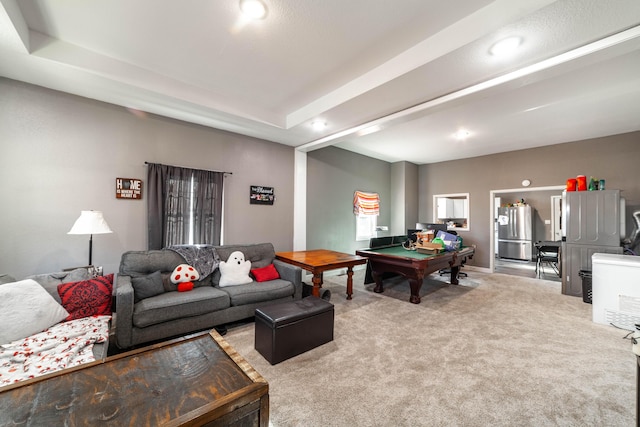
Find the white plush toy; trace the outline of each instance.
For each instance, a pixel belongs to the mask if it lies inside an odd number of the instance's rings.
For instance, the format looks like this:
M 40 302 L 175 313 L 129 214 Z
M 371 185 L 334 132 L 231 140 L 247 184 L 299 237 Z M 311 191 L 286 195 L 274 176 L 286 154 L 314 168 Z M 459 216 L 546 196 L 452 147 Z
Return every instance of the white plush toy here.
M 251 267 L 251 261 L 246 261 L 243 253 L 239 251 L 234 251 L 229 257 L 227 261 L 221 261 L 219 266 L 221 274 L 219 285 L 221 287 L 245 284 L 251 283 L 253 281 L 249 275 Z

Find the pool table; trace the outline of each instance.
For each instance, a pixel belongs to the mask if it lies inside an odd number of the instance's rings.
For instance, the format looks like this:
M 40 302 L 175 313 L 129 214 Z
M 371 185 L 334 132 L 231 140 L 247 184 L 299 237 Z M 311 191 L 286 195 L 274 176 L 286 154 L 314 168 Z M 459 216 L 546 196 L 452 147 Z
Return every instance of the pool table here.
M 376 284 L 373 292 L 382 293 L 383 289 L 382 277 L 383 273 L 391 272 L 400 274 L 409 280 L 411 291 L 410 302 L 416 304 L 421 302 L 419 293 L 424 277 L 433 272 L 449 268 L 451 269 L 451 284 L 458 284 L 458 274 L 460 266 L 468 259 L 472 257 L 475 251 L 473 247 L 464 247 L 457 251 L 445 252 L 437 254 L 425 254 L 408 250 L 400 245 L 387 247 L 357 250 L 356 254 L 367 258 L 371 267 L 373 278 Z

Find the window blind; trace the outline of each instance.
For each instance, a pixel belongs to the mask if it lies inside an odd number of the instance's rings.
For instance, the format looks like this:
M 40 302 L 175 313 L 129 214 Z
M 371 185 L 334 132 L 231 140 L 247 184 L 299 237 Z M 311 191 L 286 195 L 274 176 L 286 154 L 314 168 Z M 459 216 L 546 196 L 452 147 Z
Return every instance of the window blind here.
M 359 191 L 355 191 L 354 196 L 354 215 L 379 215 L 379 207 L 380 201 L 378 193 L 371 193 Z

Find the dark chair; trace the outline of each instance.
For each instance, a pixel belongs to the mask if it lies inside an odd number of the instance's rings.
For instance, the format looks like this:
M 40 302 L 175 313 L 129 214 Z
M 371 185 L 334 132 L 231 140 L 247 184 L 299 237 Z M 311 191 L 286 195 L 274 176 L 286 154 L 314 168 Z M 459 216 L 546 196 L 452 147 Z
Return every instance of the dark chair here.
M 393 237 L 389 236 L 384 236 L 386 237 L 375 237 L 370 239 L 369 248 L 377 248 L 392 245 L 393 241 Z
M 460 265 L 458 273 L 458 277 L 468 277 L 467 273 L 461 271 L 463 266 L 464 266 L 464 262 Z M 443 269 L 439 270 L 439 274 L 440 276 L 451 273 L 451 268 L 446 268 L 448 269 Z M 453 230 L 446 231 L 450 234 L 457 235 L 457 232 L 454 230 Z
M 468 277 L 467 273 L 466 273 L 462 271 L 461 270 L 465 263 L 464 262 L 460 265 L 458 273 L 458 277 Z M 449 268 L 445 269 L 443 269 L 439 270 L 439 274 L 440 276 L 451 273 L 451 269 Z
M 370 238 L 369 248 L 372 249 L 388 246 L 395 246 L 403 244 L 407 239 L 407 235 L 400 235 L 396 236 L 390 236 Z M 367 262 L 364 281 L 364 284 L 369 284 L 374 282 L 374 281 L 370 264 Z M 383 280 L 387 278 L 392 277 L 398 275 L 395 273 L 387 272 L 382 275 Z
M 393 236 L 392 239 L 392 244 L 404 244 L 408 238 L 406 235 L 400 235 L 398 236 Z
M 541 278 L 545 275 L 544 267 L 546 266 L 550 267 L 557 276 L 561 278 L 560 263 L 560 245 L 556 244 L 551 244 L 554 242 L 536 242 L 535 244 L 537 252 L 536 259 L 536 277 Z

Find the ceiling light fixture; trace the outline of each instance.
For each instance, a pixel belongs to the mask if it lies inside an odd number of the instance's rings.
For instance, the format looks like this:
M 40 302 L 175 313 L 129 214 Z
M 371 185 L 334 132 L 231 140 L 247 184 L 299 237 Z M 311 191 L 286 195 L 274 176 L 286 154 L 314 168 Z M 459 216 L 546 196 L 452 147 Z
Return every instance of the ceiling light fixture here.
M 267 14 L 267 7 L 265 3 L 261 0 L 240 0 L 240 8 L 243 14 L 252 19 L 257 20 L 264 19 Z
M 327 123 L 321 120 L 316 120 L 312 122 L 311 123 L 311 127 L 316 131 L 321 131 L 325 129 L 327 125 Z
M 458 140 L 464 140 L 470 136 L 471 134 L 468 130 L 464 129 L 459 129 L 454 135 L 454 137 Z
M 519 47 L 522 42 L 522 38 L 516 36 L 512 36 L 499 41 L 492 45 L 489 51 L 491 55 L 499 57 L 507 55 L 512 53 Z

